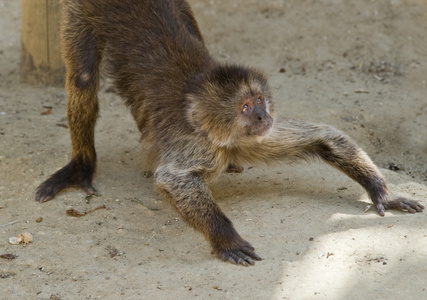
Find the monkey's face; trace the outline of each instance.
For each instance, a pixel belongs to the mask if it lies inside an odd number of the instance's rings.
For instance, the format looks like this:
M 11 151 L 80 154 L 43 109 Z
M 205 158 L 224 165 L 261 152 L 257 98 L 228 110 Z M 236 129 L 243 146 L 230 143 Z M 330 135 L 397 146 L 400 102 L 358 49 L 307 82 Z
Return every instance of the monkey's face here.
M 196 132 L 203 132 L 216 147 L 225 147 L 232 146 L 242 138 L 250 136 L 263 136 L 269 133 L 273 123 L 271 113 L 273 109 L 273 104 L 271 100 L 271 93 L 265 77 L 258 71 L 233 65 L 218 66 L 195 78 L 187 87 L 186 98 L 188 102 L 187 119 Z
M 240 109 L 240 117 L 245 125 L 246 133 L 249 135 L 255 135 L 262 136 L 268 134 L 271 128 L 273 123 L 273 119 L 269 113 L 268 108 L 268 104 L 262 94 L 257 94 L 257 95 L 245 98 L 242 103 Z

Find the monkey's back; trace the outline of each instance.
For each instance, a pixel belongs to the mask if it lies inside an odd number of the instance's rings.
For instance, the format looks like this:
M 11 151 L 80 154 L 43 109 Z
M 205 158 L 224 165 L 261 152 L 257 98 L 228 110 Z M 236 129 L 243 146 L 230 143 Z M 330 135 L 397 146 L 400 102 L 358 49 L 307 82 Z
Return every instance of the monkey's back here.
M 158 128 L 162 128 L 174 126 L 178 123 L 182 126 L 186 126 L 185 113 L 186 105 L 184 95 L 184 89 L 189 79 L 212 63 L 197 26 L 186 2 L 179 0 L 63 0 L 63 15 L 65 20 L 63 24 L 63 40 L 72 35 L 80 35 L 83 31 L 94 36 L 99 51 L 101 51 L 108 74 L 114 79 L 116 87 L 130 109 L 143 135 Z

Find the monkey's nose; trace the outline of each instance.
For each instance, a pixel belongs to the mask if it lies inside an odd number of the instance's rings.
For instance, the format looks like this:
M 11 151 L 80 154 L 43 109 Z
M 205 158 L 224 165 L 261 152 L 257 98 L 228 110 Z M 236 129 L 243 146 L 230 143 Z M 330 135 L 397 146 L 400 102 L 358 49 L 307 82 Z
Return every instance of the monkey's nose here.
M 259 121 L 263 121 L 266 115 L 265 111 L 257 107 L 255 109 L 254 115 L 255 113 L 255 118 Z

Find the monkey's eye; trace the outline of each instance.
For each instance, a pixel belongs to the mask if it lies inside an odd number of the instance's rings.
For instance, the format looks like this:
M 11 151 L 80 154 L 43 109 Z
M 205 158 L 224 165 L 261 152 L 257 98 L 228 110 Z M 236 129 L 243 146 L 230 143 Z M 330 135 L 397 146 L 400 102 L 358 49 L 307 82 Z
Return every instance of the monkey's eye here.
M 244 104 L 242 108 L 242 112 L 247 112 L 249 110 L 249 106 L 246 104 Z
M 257 104 L 261 104 L 262 102 L 261 98 L 259 98 L 256 100 Z

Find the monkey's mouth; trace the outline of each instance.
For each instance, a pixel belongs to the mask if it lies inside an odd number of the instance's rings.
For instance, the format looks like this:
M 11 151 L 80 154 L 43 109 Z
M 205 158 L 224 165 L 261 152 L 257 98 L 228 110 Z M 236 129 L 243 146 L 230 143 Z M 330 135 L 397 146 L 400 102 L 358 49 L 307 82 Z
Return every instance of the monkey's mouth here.
M 248 133 L 249 135 L 262 136 L 266 135 L 269 133 L 272 126 L 273 121 L 272 118 L 268 118 L 258 122 L 256 124 L 252 125 Z

